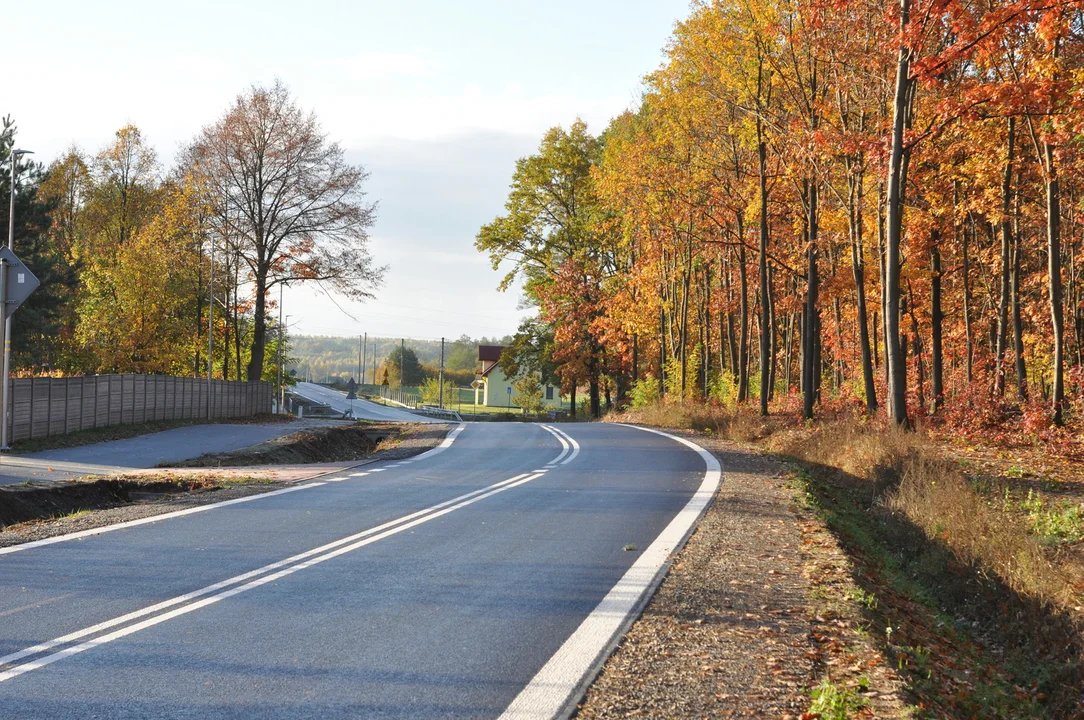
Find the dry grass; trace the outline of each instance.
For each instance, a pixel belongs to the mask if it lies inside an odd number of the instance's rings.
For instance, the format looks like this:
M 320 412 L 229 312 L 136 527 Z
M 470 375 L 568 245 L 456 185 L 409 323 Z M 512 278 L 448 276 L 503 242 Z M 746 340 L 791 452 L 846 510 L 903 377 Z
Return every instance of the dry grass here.
M 990 570 L 1010 588 L 1018 593 L 1065 608 L 1073 606 L 1073 592 L 1070 583 L 1045 557 L 1040 542 L 1020 519 L 997 508 L 971 488 L 966 479 L 945 461 L 919 454 L 901 464 L 899 485 L 887 497 L 887 507 L 904 515 L 929 536 L 943 542 L 963 562 Z
M 615 421 L 711 432 L 738 442 L 758 442 L 771 452 L 817 466 L 833 473 L 833 483 L 845 485 L 854 500 L 868 507 L 884 507 L 918 527 L 930 539 L 944 546 L 963 564 L 997 576 L 1008 588 L 1024 596 L 1065 609 L 1082 604 L 1069 577 L 1050 562 L 1039 539 L 1019 516 L 1006 511 L 999 499 L 986 496 L 973 489 L 951 461 L 944 459 L 924 433 L 906 431 L 889 424 L 858 417 L 805 426 L 703 403 L 665 403 L 636 409 L 611 418 Z
M 663 402 L 605 417 L 607 421 L 710 432 L 735 441 L 748 442 L 760 440 L 772 434 L 779 425 L 771 418 L 762 418 L 746 412 L 740 412 L 721 406 L 691 402 Z
M 802 424 L 793 414 L 762 418 L 754 413 L 688 403 L 665 403 L 612 418 L 616 421 L 704 431 L 735 441 L 746 442 L 794 462 L 803 496 L 836 534 L 855 563 L 856 581 L 873 600 L 868 619 L 872 628 L 887 627 L 895 633 L 878 638 L 884 653 L 907 674 L 910 692 L 937 717 L 1084 717 L 1084 704 L 1077 689 L 1084 678 L 1084 584 L 1074 584 L 1074 572 L 1084 566 L 1084 542 L 1068 539 L 1052 545 L 1037 531 L 1031 504 L 1026 513 L 1009 504 L 1000 486 L 970 481 L 965 469 L 945 451 L 944 442 L 922 431 L 907 432 L 885 422 L 842 413 L 834 419 Z
M 1077 604 L 1071 582 L 1046 558 L 1040 541 L 1020 518 L 1004 511 L 1000 504 L 974 490 L 951 462 L 942 458 L 923 435 L 863 420 L 850 420 L 775 435 L 765 444 L 775 452 L 838 471 L 844 475 L 836 481 L 849 479 L 857 499 L 888 508 L 921 529 L 928 538 L 946 546 L 961 563 L 992 573 L 1008 587 L 1021 595 L 1064 608 Z

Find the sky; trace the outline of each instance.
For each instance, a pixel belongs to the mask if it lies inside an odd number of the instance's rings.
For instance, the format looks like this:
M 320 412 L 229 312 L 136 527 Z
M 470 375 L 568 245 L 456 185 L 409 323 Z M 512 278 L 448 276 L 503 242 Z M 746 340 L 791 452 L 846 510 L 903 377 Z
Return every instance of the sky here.
M 167 168 L 179 148 L 225 112 L 237 95 L 251 86 L 283 81 L 304 108 L 314 111 L 328 136 L 371 173 L 364 189 L 379 206 L 370 244 L 374 260 L 389 269 L 376 299 L 362 304 L 322 294 L 314 288 L 287 288 L 283 304 L 291 332 L 308 335 L 360 335 L 427 338 L 512 334 L 525 314 L 519 291 L 497 292 L 501 276 L 472 245 L 479 227 L 501 214 L 516 159 L 534 152 L 545 129 L 583 118 L 593 132 L 601 132 L 612 117 L 637 103 L 644 76 L 658 66 L 674 23 L 687 16 L 689 0 L 566 0 L 485 2 L 468 0 L 355 0 L 347 2 L 105 2 L 10 2 L 4 12 L 11 59 L 0 98 L 0 114 L 11 114 L 18 127 L 17 146 L 33 150 L 46 165 L 74 144 L 92 155 L 110 143 L 116 130 L 131 122 L 141 129 Z

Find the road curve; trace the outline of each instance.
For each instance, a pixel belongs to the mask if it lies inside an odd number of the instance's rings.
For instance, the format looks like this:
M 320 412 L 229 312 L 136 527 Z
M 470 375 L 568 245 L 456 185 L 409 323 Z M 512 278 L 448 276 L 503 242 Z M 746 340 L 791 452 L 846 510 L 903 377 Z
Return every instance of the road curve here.
M 298 382 L 293 389 L 296 394 L 313 401 L 326 404 L 340 412 L 351 410 L 356 418 L 361 419 L 379 421 L 412 422 L 445 422 L 445 420 L 435 420 L 408 411 L 382 405 L 361 399 L 347 400 L 344 393 L 312 383 Z
M 201 512 L 67 541 L 0 549 L 0 716 L 18 718 L 307 718 L 550 717 L 570 702 L 570 694 L 641 600 L 672 550 L 679 545 L 718 483 L 718 463 L 673 438 L 613 424 L 543 425 L 485 423 L 460 426 L 442 448 L 410 460 L 378 463 Z

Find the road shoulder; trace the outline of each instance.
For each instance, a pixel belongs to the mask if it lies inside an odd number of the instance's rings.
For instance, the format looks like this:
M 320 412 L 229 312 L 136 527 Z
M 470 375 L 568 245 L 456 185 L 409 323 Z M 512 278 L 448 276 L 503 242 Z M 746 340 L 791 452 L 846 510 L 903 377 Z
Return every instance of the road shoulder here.
M 853 705 L 855 717 L 904 717 L 904 708 L 899 696 L 900 683 L 865 636 L 855 598 L 862 597 L 850 579 L 846 557 L 823 523 L 803 504 L 790 468 L 771 457 L 708 434 L 667 430 L 690 439 L 715 454 L 723 466 L 723 481 L 714 501 L 656 593 L 587 692 L 576 714 L 577 718 L 647 717 L 658 718 L 721 717 L 819 717 L 810 690 L 828 680 L 821 693 Z

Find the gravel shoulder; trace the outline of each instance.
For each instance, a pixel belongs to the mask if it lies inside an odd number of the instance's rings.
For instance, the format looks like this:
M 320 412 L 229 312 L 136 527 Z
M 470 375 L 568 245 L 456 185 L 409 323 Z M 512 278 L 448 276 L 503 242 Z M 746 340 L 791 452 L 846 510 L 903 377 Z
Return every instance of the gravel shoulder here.
M 138 481 L 149 485 L 182 479 L 191 490 L 147 500 L 77 513 L 55 519 L 25 522 L 9 526 L 0 531 L 0 547 L 5 547 L 205 505 L 268 492 L 317 478 L 312 465 L 300 465 L 295 473 L 290 471 L 291 466 L 278 466 L 273 474 L 268 473 L 269 468 L 240 467 L 227 469 L 196 469 L 147 471 L 130 475 L 116 476 L 110 479 Z M 445 424 L 416 425 L 411 432 L 385 444 L 360 461 L 328 465 L 326 472 L 378 462 L 410 458 L 439 445 L 453 426 Z M 21 488 L 6 488 L 0 492 L 19 492 Z
M 846 555 L 821 521 L 803 503 L 789 467 L 767 455 L 708 434 L 667 429 L 671 433 L 690 438 L 719 457 L 724 475 L 717 496 L 653 597 L 588 690 L 574 717 L 581 719 L 631 717 L 670 718 L 769 717 L 810 719 L 824 717 L 908 717 L 900 692 L 902 684 L 870 642 L 859 604 L 862 592 L 853 584 Z M 821 715 L 814 696 L 827 694 L 851 703 L 846 715 Z M 826 680 L 829 691 L 811 693 Z

